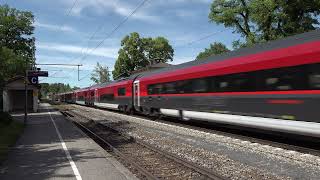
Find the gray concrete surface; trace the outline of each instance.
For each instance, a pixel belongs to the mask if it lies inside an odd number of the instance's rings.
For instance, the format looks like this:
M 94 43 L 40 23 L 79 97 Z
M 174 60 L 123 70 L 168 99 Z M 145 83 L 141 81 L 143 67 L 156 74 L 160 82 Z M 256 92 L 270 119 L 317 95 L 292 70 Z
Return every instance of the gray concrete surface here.
M 132 179 L 136 179 L 136 177 L 111 156 L 98 145 L 84 134 L 80 130 L 67 120 L 58 112 L 53 110 L 49 104 L 40 104 L 40 113 L 34 113 L 30 115 L 24 132 L 9 154 L 8 159 L 4 162 L 0 168 L 0 180 L 25 179 L 35 180 L 40 179 L 74 179 L 81 180 L 92 179 L 96 180 L 103 179 L 121 180 Z M 14 119 L 23 120 L 23 114 L 16 114 Z M 63 141 L 68 149 L 63 149 Z M 58 131 L 61 135 L 61 139 L 59 139 Z M 55 129 L 54 122 L 58 130 Z M 68 153 L 71 156 L 68 158 Z

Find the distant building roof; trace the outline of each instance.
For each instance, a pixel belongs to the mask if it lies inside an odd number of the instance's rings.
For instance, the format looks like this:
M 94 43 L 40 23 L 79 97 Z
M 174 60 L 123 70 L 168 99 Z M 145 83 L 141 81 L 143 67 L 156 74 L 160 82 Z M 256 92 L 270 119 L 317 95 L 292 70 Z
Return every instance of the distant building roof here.
M 10 79 L 5 82 L 5 87 L 14 82 L 19 81 L 21 81 L 24 85 L 24 76 L 19 76 L 21 75 L 17 76 L 16 76 Z M 28 84 L 28 87 L 33 86 L 39 88 L 41 87 L 38 85 Z
M 11 84 L 10 83 L 24 78 L 24 76 L 14 76 L 16 77 L 11 78 L 5 82 L 5 86 L 7 84 Z

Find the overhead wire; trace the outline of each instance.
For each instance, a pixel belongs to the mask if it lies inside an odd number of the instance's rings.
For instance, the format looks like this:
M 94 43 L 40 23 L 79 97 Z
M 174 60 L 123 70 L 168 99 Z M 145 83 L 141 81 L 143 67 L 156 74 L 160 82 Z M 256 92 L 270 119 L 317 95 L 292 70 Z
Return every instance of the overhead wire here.
M 177 48 L 188 46 L 189 46 L 200 41 L 207 39 L 215 35 L 219 34 L 228 30 L 229 29 L 225 29 L 223 30 L 217 31 L 206 35 L 199 38 L 183 44 L 176 47 Z
M 125 22 L 129 20 L 129 18 L 137 12 L 148 0 L 143 0 L 128 16 L 124 19 L 109 33 L 107 35 L 104 39 L 97 44 L 97 46 L 90 50 L 90 48 L 86 48 L 86 51 L 83 56 L 82 54 L 80 57 L 81 58 L 79 62 L 79 64 L 81 64 L 83 60 L 87 58 L 89 55 L 91 53 L 101 46 L 104 42 L 104 41 L 112 36 L 112 34 L 116 32 Z M 93 39 L 96 34 L 104 25 L 105 24 L 101 24 L 96 30 L 90 37 L 88 41 L 88 43 Z M 79 58 L 79 57 L 75 59 L 70 62 L 75 62 L 73 61 Z M 81 49 L 81 55 L 82 53 L 82 52 L 84 48 Z M 79 81 L 83 80 L 83 78 L 81 79 L 79 79 Z M 118 2 L 120 0 L 116 1 Z
M 80 81 L 88 77 L 91 73 L 92 72 L 89 73 L 83 77 L 78 80 Z
M 66 17 L 69 17 L 71 13 L 71 12 L 75 6 L 78 1 L 79 0 L 74 0 L 74 1 L 71 8 L 70 7 L 67 13 Z M 61 32 L 62 30 L 62 29 L 65 23 L 65 20 L 61 25 L 59 29 Z
M 96 46 L 85 54 L 86 55 L 82 57 L 80 61 L 81 62 L 88 57 L 88 55 L 94 51 L 102 45 L 106 39 L 110 38 L 124 23 L 128 21 L 130 17 L 136 13 L 148 0 L 144 0 L 127 16 L 126 17 L 126 18 L 121 21 L 111 32 L 109 32 L 105 38 L 96 45 L 98 46 Z
M 67 12 L 66 17 L 69 17 L 73 9 L 78 1 L 79 0 L 74 0 L 73 4 L 72 5 Z M 58 31 L 62 31 L 62 29 L 65 23 L 65 21 L 63 21 L 58 29 L 60 30 Z M 50 75 L 52 76 L 58 73 L 59 72 L 64 71 L 62 70 L 60 71 L 55 72 L 53 75 Z
M 82 47 L 81 50 L 81 55 L 70 62 L 73 62 L 74 60 L 78 60 L 77 59 L 82 57 L 84 55 L 82 55 L 85 48 L 85 52 L 88 52 L 89 48 L 89 44 L 90 42 L 101 29 L 106 25 L 107 21 L 104 21 L 106 22 L 99 25 L 101 26 L 98 26 L 94 32 L 93 32 L 91 36 L 90 35 L 87 43 L 87 46 L 86 47 Z M 115 2 L 115 5 L 120 1 L 118 0 Z M 112 12 L 110 12 L 108 16 L 112 14 Z M 80 61 L 79 65 L 81 63 Z
M 80 63 L 78 64 L 83 63 L 81 62 L 87 58 L 87 57 L 104 43 L 104 41 L 111 37 L 123 24 L 128 21 L 130 17 L 134 15 L 146 2 L 150 0 L 143 0 L 131 13 L 127 16 L 116 26 L 115 26 L 113 30 L 107 34 L 105 38 L 104 38 L 92 49 L 87 51 L 84 56 L 80 59 Z M 85 78 L 81 78 L 81 79 L 78 80 L 80 81 L 84 79 Z
M 101 23 L 103 24 L 100 24 L 92 34 L 91 37 L 90 35 L 87 43 L 87 46 L 81 48 L 80 53 L 81 51 L 80 56 L 77 57 L 72 60 L 71 62 L 73 62 L 78 59 L 79 59 L 83 56 L 84 52 L 87 53 L 90 48 L 89 49 L 89 44 L 90 42 L 100 30 L 104 27 L 106 23 Z M 114 3 L 116 4 L 120 1 L 118 0 Z M 74 68 L 70 73 L 74 72 L 75 70 Z M 80 62 L 77 64 L 81 64 L 82 63 L 81 59 Z M 110 15 L 113 13 L 111 12 L 108 14 Z

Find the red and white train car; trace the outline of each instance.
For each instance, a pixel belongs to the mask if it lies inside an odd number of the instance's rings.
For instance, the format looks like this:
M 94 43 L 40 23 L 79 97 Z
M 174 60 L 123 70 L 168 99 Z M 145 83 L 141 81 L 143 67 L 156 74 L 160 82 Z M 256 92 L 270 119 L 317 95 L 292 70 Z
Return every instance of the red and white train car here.
M 316 137 L 320 137 L 320 114 L 318 108 L 320 104 L 320 29 L 310 32 L 254 46 L 249 48 L 245 48 L 224 54 L 210 57 L 206 59 L 193 61 L 155 71 L 137 74 L 133 75 L 126 79 L 96 86 L 92 92 L 95 98 L 88 104 L 102 107 L 130 111 L 134 110 L 138 112 L 153 115 L 163 114 L 169 116 L 174 116 L 186 120 L 190 119 L 221 123 L 247 127 L 292 133 Z M 85 93 L 89 88 L 77 91 L 77 102 L 84 101 L 81 94 Z

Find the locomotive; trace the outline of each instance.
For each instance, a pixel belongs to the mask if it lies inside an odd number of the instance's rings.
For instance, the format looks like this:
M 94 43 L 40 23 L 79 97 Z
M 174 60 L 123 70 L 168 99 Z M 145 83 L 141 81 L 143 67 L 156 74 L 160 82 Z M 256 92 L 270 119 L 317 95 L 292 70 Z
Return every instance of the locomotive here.
M 137 112 L 152 116 L 163 115 L 175 117 L 185 120 L 196 120 L 214 122 L 252 128 L 296 134 L 315 137 L 320 137 L 320 120 L 319 116 L 320 94 L 320 29 L 309 32 L 245 48 L 219 55 L 212 56 L 202 60 L 197 60 L 153 71 L 137 73 L 126 78 L 57 95 L 61 100 L 66 102 L 117 110 L 128 113 Z

